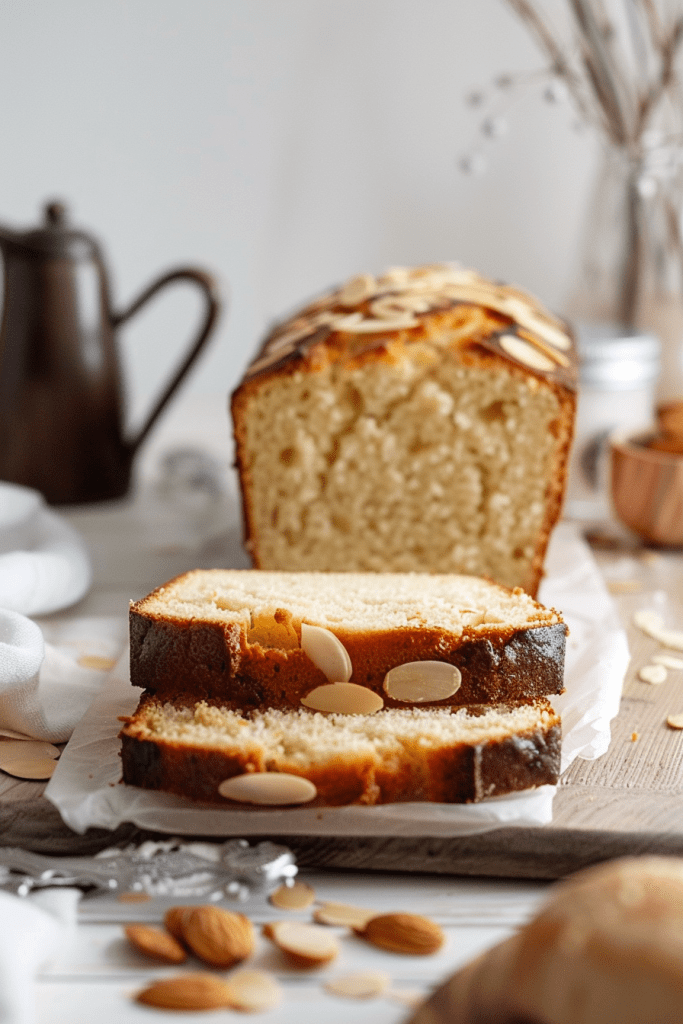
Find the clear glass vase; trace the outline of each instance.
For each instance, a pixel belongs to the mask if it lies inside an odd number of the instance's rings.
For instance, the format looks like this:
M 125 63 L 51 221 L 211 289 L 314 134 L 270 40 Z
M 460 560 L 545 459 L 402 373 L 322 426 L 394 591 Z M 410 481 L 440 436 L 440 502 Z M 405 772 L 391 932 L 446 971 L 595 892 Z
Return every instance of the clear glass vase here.
M 661 339 L 661 372 L 656 393 L 659 402 L 683 397 L 683 247 L 680 212 L 683 204 L 683 150 L 650 133 L 637 155 L 631 155 L 623 148 L 612 146 L 606 148 L 590 206 L 577 282 L 565 312 L 574 320 L 606 325 L 626 334 L 651 332 Z

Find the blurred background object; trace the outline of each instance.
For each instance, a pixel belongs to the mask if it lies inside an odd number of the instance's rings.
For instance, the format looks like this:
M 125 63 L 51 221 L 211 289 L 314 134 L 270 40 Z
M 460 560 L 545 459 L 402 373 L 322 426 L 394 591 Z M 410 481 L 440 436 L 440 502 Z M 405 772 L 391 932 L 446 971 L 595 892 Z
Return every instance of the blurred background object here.
M 44 226 L 23 233 L 0 225 L 0 243 L 4 275 L 3 312 L 0 330 L 0 478 L 37 489 L 48 502 L 57 504 L 97 501 L 123 496 L 128 490 L 133 457 L 208 340 L 221 309 L 216 284 L 209 274 L 194 268 L 177 268 L 160 276 L 122 312 L 112 310 L 107 271 L 100 246 L 90 235 L 70 227 L 64 205 L 55 201 L 47 206 Z M 123 396 L 115 331 L 165 288 L 178 281 L 190 282 L 202 292 L 205 302 L 204 314 L 184 356 L 134 436 L 125 436 L 123 424 Z
M 6 100 L 0 113 L 4 157 L 0 169 L 0 221 L 20 225 L 35 223 L 43 199 L 62 195 L 106 247 L 115 309 L 126 308 L 141 286 L 163 267 L 186 263 L 218 269 L 231 312 L 165 418 L 187 424 L 211 402 L 225 422 L 223 441 L 230 460 L 225 396 L 236 383 L 267 326 L 309 295 L 363 271 L 455 258 L 489 276 L 521 284 L 558 311 L 571 281 L 588 193 L 598 157 L 594 138 L 575 131 L 570 107 L 544 102 L 545 81 L 531 87 L 507 115 L 510 131 L 496 140 L 497 155 L 485 176 L 462 175 L 458 163 L 474 137 L 481 138 L 478 109 L 464 101 L 471 91 L 506 70 L 536 72 L 539 54 L 525 27 L 500 0 L 346 0 L 258 0 L 153 0 L 22 2 L 7 0 L 0 12 L 0 86 Z M 127 419 L 134 434 L 198 319 L 199 297 L 180 284 L 119 331 L 128 395 Z

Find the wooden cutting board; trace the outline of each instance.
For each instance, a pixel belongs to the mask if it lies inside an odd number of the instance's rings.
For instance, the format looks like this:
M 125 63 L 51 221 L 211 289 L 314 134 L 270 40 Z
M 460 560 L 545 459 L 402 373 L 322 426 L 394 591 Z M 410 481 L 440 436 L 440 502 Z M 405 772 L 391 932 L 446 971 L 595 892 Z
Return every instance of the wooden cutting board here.
M 627 627 L 632 660 L 625 682 L 620 713 L 614 721 L 609 751 L 595 762 L 576 761 L 562 779 L 555 799 L 552 825 L 541 828 L 512 827 L 458 839 L 299 837 L 285 837 L 284 842 L 294 850 L 301 866 L 317 868 L 423 872 L 549 879 L 561 877 L 588 864 L 626 854 L 659 853 L 683 855 L 683 731 L 672 730 L 665 724 L 668 714 L 683 713 L 683 670 L 670 670 L 666 683 L 656 686 L 638 680 L 638 671 L 661 646 L 632 625 L 633 613 L 656 588 L 665 587 L 673 603 L 683 591 L 683 556 L 659 554 L 643 564 L 637 592 L 616 597 L 623 622 Z M 41 795 L 45 784 L 24 782 L 0 775 L 0 845 L 18 845 L 41 852 L 92 854 L 112 843 L 134 841 L 153 835 L 130 824 L 114 831 L 92 830 L 80 837 L 64 826 L 56 810 Z M 613 557 L 607 563 L 608 570 L 618 564 Z

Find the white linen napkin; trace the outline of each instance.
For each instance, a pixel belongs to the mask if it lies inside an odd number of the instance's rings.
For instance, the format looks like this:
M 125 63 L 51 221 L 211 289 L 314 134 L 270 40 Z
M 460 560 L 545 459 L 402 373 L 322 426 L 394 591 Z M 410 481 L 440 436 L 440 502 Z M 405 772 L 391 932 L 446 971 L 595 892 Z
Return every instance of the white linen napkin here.
M 0 732 L 56 742 L 67 740 L 100 685 L 104 672 L 116 661 L 124 641 L 120 621 L 107 618 L 75 620 L 66 624 L 44 622 L 44 628 L 58 635 L 45 637 L 40 627 L 27 616 L 44 616 L 76 603 L 88 590 L 92 577 L 90 558 L 81 538 L 63 518 L 48 508 L 38 491 L 0 481 Z
M 23 898 L 0 891 L 0 1015 L 0 1024 L 34 1024 L 36 1017 L 35 994 L 35 981 L 38 970 L 57 955 L 62 953 L 72 940 L 76 922 L 76 912 L 81 893 L 78 889 L 60 887 L 36 891 Z

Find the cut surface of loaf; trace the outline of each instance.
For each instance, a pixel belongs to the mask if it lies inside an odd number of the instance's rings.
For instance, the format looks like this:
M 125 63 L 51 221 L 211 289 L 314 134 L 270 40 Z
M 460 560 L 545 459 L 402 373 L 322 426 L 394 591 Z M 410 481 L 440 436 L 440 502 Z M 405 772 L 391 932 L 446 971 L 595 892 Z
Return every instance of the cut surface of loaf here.
M 536 594 L 550 533 L 560 514 L 576 404 L 575 354 L 567 327 L 520 290 L 491 283 L 470 270 L 441 265 L 407 270 L 399 267 L 378 278 L 366 274 L 321 298 L 272 331 L 231 399 L 237 459 L 243 502 L 246 543 L 257 568 L 289 570 L 458 572 L 486 576 Z
M 584 870 L 558 885 L 536 916 L 515 935 L 466 965 L 444 984 L 415 1013 L 409 1024 L 518 1024 L 523 1021 L 546 1024 L 678 1024 L 683 1018 L 683 859 L 645 856 L 620 859 Z
M 195 800 L 226 803 L 217 790 L 223 780 L 246 773 L 285 772 L 310 780 L 317 789 L 314 805 L 339 805 L 418 801 L 465 803 L 557 781 L 560 761 L 560 729 L 558 717 L 545 700 L 503 708 L 384 710 L 372 715 L 323 715 L 306 711 L 268 711 L 243 714 L 204 702 L 165 704 L 147 695 L 121 731 L 124 782 L 146 788 L 163 790 Z
M 192 571 L 170 581 L 130 607 L 131 682 L 162 699 L 218 700 L 236 709 L 297 709 L 312 690 L 329 682 L 350 681 L 378 693 L 388 707 L 404 707 L 406 702 L 392 698 L 383 685 L 388 671 L 409 663 L 435 661 L 457 667 L 459 678 L 457 692 L 433 702 L 450 705 L 489 704 L 522 700 L 562 692 L 566 627 L 558 613 L 541 605 L 520 590 L 512 591 L 482 579 L 455 575 L 410 574 L 296 573 L 220 569 Z M 351 672 L 343 679 L 328 679 L 302 646 L 302 624 L 321 627 L 334 635 L 349 655 Z

